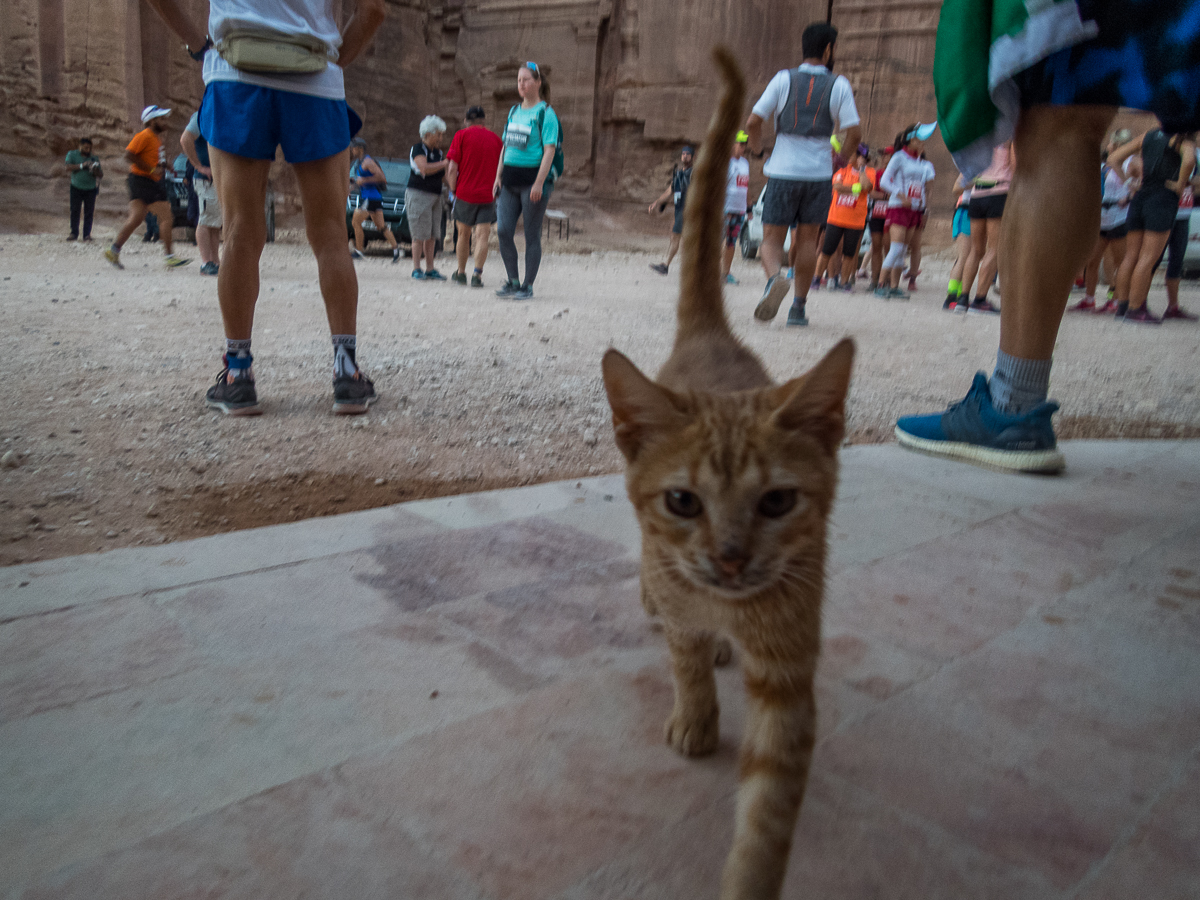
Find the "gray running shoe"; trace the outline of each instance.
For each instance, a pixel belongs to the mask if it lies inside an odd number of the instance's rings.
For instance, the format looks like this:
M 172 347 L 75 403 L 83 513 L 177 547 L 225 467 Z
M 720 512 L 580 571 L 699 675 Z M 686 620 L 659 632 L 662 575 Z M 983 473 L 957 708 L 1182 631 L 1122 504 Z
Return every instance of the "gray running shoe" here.
M 260 415 L 262 411 L 258 405 L 254 381 L 251 375 L 234 375 L 231 368 L 227 367 L 218 374 L 215 384 L 206 392 L 206 406 L 221 410 L 225 415 L 248 416 Z
M 769 322 L 774 318 L 782 301 L 787 294 L 790 286 L 790 280 L 781 272 L 768 280 L 763 295 L 754 312 L 754 317 L 760 321 Z
M 787 318 L 786 326 L 804 327 L 808 325 L 809 321 L 806 315 L 806 301 L 794 299 Z
M 336 377 L 333 381 L 334 397 L 333 413 L 341 415 L 366 414 L 370 405 L 378 399 L 372 381 L 360 371 L 352 375 Z
M 504 298 L 508 298 L 512 297 L 521 289 L 521 285 L 515 280 L 510 280 L 505 282 L 503 286 L 495 292 L 496 296 Z

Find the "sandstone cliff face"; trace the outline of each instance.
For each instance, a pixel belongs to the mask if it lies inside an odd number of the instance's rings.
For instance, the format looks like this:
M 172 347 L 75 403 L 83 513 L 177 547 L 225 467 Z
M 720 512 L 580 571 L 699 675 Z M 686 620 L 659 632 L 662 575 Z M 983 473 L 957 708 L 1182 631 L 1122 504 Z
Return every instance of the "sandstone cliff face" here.
M 614 202 L 644 203 L 661 191 L 680 144 L 703 136 L 717 88 L 707 54 L 713 42 L 727 43 L 744 63 L 751 89 L 746 110 L 777 70 L 800 62 L 800 34 L 809 22 L 826 18 L 827 2 L 810 0 L 388 0 L 388 17 L 371 48 L 347 72 L 348 101 L 364 117 L 364 134 L 378 155 L 406 155 L 422 117 L 435 112 L 456 128 L 467 105 L 481 104 L 496 131 L 516 98 L 516 68 L 527 59 L 537 60 L 551 83 L 551 100 L 564 125 L 567 170 L 558 193 Z M 67 194 L 60 161 L 80 133 L 93 133 L 99 154 L 110 161 L 106 204 L 124 205 L 118 156 L 138 124 L 137 113 L 149 102 L 172 107 L 170 148 L 203 93 L 198 68 L 153 11 L 138 0 L 7 0 L 0 22 L 0 184 L 6 204 L 58 204 Z M 899 127 L 936 115 L 930 76 L 939 0 L 833 0 L 833 22 L 841 29 L 836 68 L 854 84 L 866 139 L 874 146 L 889 143 Z M 940 175 L 934 201 L 946 205 L 952 168 L 943 147 L 935 140 L 929 148 Z M 284 196 L 293 195 L 289 174 L 281 166 L 274 181 Z M 184 0 L 197 19 L 207 14 L 206 0 Z

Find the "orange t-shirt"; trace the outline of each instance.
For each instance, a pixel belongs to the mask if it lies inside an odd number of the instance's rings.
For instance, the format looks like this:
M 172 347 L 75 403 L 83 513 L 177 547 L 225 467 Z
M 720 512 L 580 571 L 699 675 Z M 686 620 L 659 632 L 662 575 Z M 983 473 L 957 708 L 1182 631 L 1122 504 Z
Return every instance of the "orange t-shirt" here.
M 154 173 L 155 168 L 161 164 L 161 142 L 158 136 L 151 128 L 147 128 L 136 134 L 126 148 L 128 152 L 137 158 L 138 163 L 131 165 L 130 170 L 132 174 L 160 181 L 161 175 Z
M 865 226 L 868 213 L 870 188 L 865 187 L 858 196 L 839 193 L 835 189 L 827 220 L 828 224 L 844 228 L 860 229 Z M 832 180 L 834 185 L 852 185 L 860 182 L 860 173 L 848 165 L 834 174 Z M 875 172 L 871 167 L 864 169 L 870 184 L 874 184 Z

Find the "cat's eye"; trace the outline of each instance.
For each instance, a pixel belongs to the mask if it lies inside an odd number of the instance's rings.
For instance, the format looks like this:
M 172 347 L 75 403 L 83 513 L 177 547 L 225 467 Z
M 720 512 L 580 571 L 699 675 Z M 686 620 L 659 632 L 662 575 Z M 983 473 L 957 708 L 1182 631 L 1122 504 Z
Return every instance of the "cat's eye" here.
M 694 518 L 702 512 L 703 507 L 699 497 L 690 491 L 682 490 L 667 490 L 665 494 L 665 502 L 669 511 L 682 518 Z
M 790 512 L 796 507 L 799 492 L 795 489 L 779 489 L 769 491 L 761 496 L 758 506 L 758 512 L 766 518 L 779 518 Z

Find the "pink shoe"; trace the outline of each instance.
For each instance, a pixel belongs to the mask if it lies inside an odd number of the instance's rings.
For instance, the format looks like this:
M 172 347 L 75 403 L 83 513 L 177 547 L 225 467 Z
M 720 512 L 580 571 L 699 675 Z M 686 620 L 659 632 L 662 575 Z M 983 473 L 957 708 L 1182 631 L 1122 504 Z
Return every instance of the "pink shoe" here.
M 1098 315 L 1112 315 L 1118 312 L 1119 304 L 1115 299 L 1110 299 L 1101 307 L 1096 307 L 1093 312 Z
M 1197 321 L 1200 317 L 1194 314 L 1189 313 L 1177 306 L 1173 307 L 1168 307 L 1164 312 L 1162 316 L 1162 320 L 1173 319 L 1177 319 L 1185 321 Z
M 1068 312 L 1096 312 L 1097 310 L 1093 296 L 1086 296 L 1076 304 L 1072 306 L 1068 307 Z
M 1124 321 L 1127 323 L 1147 325 L 1160 325 L 1162 320 L 1153 315 L 1149 310 L 1146 303 L 1142 307 L 1136 310 L 1131 309 L 1126 311 Z

